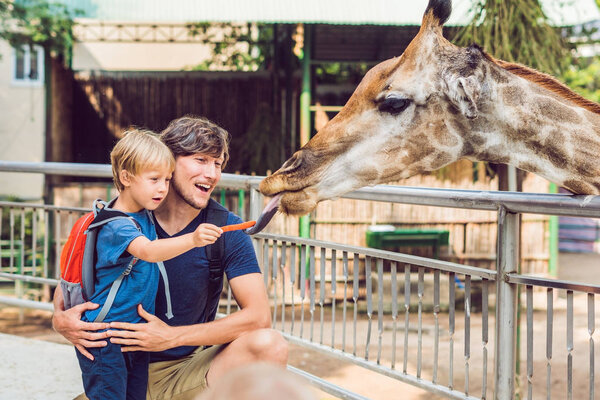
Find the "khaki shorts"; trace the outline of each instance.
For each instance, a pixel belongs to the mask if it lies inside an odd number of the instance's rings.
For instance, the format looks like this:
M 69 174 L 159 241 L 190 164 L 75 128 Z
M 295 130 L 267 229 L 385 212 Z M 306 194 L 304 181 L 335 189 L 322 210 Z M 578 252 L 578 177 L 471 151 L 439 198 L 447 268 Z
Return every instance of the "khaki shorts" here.
M 207 386 L 206 376 L 210 368 L 212 360 L 224 349 L 225 345 L 216 345 L 205 349 L 201 347 L 187 357 L 175 360 L 150 363 L 148 387 L 146 397 L 147 400 L 185 400 L 192 399 L 204 390 Z
M 168 361 L 150 363 L 149 368 L 149 377 L 146 400 L 166 400 L 170 399 L 181 400 L 193 399 L 197 395 L 207 388 L 206 376 L 213 360 L 226 345 L 216 345 L 205 349 L 201 347 L 187 357 L 180 359 Z M 73 400 L 89 400 L 83 392 Z

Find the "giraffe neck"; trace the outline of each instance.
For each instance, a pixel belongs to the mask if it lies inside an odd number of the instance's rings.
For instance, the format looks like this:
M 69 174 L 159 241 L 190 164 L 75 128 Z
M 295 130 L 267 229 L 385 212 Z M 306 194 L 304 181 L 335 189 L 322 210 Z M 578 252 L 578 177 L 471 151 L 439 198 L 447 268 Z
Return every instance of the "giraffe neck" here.
M 473 120 L 473 132 L 484 132 L 484 144 L 473 148 L 474 159 L 514 165 L 521 169 L 537 174 L 578 194 L 600 194 L 600 114 L 594 113 L 535 83 L 516 76 L 509 76 L 510 79 L 497 82 L 495 90 L 491 90 L 491 97 L 480 121 Z

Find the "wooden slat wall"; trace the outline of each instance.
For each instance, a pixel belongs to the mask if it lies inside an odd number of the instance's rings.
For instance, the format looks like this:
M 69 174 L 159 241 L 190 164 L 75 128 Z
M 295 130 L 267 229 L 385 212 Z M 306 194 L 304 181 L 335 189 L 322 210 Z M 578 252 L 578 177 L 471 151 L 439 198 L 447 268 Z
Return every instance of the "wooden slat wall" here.
M 72 156 L 68 161 L 103 163 L 109 162 L 110 150 L 123 131 L 133 126 L 145 128 L 158 132 L 164 129 L 171 120 L 189 114 L 206 117 L 228 130 L 231 135 L 231 160 L 227 172 L 240 171 L 246 173 L 252 172 L 249 166 L 255 147 L 254 142 L 262 142 L 249 129 L 259 121 L 268 121 L 261 133 L 271 146 L 259 149 L 265 165 L 263 171 L 256 171 L 264 174 L 267 169 L 275 169 L 281 164 L 280 151 L 282 138 L 279 118 L 280 104 L 276 97 L 272 75 L 265 72 L 253 73 L 189 72 L 165 73 L 106 72 L 102 73 L 80 73 L 75 75 L 73 93 Z

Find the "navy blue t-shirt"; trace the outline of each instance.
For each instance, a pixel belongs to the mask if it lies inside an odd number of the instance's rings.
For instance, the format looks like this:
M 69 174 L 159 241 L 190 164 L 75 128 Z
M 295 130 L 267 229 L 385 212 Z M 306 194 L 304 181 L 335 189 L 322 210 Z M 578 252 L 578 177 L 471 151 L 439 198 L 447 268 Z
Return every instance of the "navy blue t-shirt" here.
M 197 247 L 170 260 L 164 262 L 168 277 L 174 317 L 170 320 L 166 318 L 166 305 L 163 280 L 161 276 L 156 301 L 156 315 L 170 325 L 175 326 L 189 325 L 207 322 L 205 312 L 215 306 L 218 301 L 218 296 L 210 307 L 206 307 L 206 303 L 209 296 L 209 264 L 206 254 L 205 247 Z M 250 237 L 241 230 L 223 233 L 224 251 L 222 258 L 225 272 L 228 280 L 243 275 L 253 273 L 261 273 Z M 170 360 L 181 358 L 191 354 L 198 346 L 182 346 L 159 352 L 151 353 L 151 362 Z M 192 232 L 202 223 L 206 220 L 205 215 L 208 209 L 204 208 L 193 221 L 181 231 L 172 236 L 167 235 L 155 219 L 156 229 L 159 239 L 178 236 Z M 243 222 L 240 218 L 229 211 L 226 224 L 235 224 Z

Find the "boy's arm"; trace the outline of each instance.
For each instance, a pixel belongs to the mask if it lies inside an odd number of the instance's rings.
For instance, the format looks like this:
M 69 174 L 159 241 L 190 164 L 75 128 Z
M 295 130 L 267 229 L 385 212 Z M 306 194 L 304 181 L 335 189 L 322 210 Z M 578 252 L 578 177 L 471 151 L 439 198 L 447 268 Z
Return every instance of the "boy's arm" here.
M 168 260 L 190 250 L 195 247 L 201 247 L 213 243 L 220 237 L 222 230 L 216 226 L 211 224 L 201 224 L 194 232 L 171 238 L 161 239 L 151 241 L 142 235 L 132 240 L 126 250 L 135 257 L 150 262 L 156 262 Z
M 259 272 L 236 277 L 229 282 L 236 300 L 241 309 L 223 318 L 206 323 L 183 326 L 170 326 L 158 318 L 146 312 L 138 305 L 139 314 L 149 323 L 133 324 L 129 323 L 115 322 L 110 323 L 111 330 L 106 332 L 111 336 L 111 342 L 123 345 L 122 351 L 160 351 L 184 345 L 194 346 L 213 345 L 231 342 L 246 333 L 259 329 L 271 327 L 271 319 L 268 300 L 262 276 Z
M 81 316 L 85 311 L 96 309 L 99 305 L 89 302 L 83 303 L 73 307 L 68 310 L 64 310 L 64 302 L 62 290 L 59 285 L 55 291 L 53 300 L 54 310 L 52 321 L 53 329 L 72 343 L 85 356 L 91 360 L 95 358 L 85 349 L 92 347 L 106 347 L 107 341 L 98 339 L 104 339 L 108 337 L 107 332 L 93 332 L 95 331 L 110 328 L 108 323 L 87 322 L 81 321 Z

